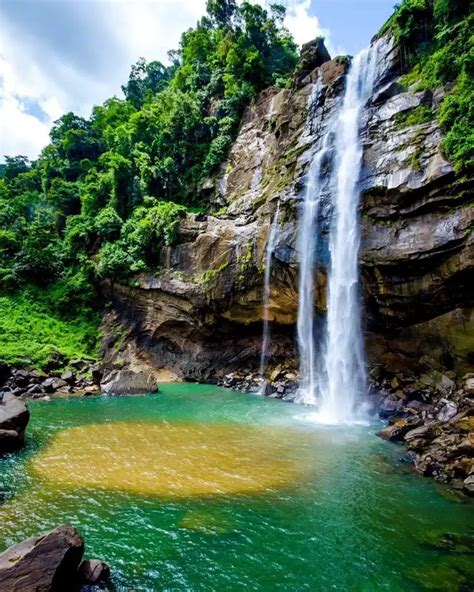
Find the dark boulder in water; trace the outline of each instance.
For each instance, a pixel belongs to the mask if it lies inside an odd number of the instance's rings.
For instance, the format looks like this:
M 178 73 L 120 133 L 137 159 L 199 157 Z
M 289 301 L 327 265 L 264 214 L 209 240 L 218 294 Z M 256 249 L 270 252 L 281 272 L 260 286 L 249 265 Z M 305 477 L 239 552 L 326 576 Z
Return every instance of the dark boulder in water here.
M 110 568 L 105 562 L 98 560 L 82 560 L 84 552 L 84 541 L 82 536 L 73 526 L 63 525 L 44 535 L 30 538 L 7 549 L 4 553 L 0 554 L 0 590 L 4 591 L 29 592 L 63 592 L 88 588 L 105 584 L 110 576 Z
M 81 584 L 88 585 L 95 585 L 106 582 L 110 576 L 110 568 L 105 562 L 98 560 L 84 560 L 79 567 L 79 579 Z
M 71 525 L 63 525 L 45 535 L 37 537 L 33 537 L 11 547 L 0 555 L 0 589 L 5 591 L 32 592 L 63 592 L 67 590 L 73 590 L 79 581 L 78 568 L 84 552 L 84 542 L 82 536 Z
M 24 435 L 29 419 L 29 410 L 23 402 L 10 393 L 6 393 L 2 398 L 0 405 L 0 453 L 11 451 L 21 448 L 24 441 Z

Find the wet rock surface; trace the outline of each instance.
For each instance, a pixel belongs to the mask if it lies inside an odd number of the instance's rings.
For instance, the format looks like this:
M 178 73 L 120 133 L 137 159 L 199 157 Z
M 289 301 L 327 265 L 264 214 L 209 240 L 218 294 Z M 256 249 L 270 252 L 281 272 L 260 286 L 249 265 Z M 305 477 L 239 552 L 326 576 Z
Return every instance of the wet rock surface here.
M 88 586 L 100 585 L 101 584 L 106 583 L 110 576 L 110 568 L 105 562 L 98 560 L 83 560 L 79 567 L 79 580 L 81 584 Z
M 12 451 L 21 448 L 24 442 L 24 435 L 29 419 L 29 411 L 25 404 L 10 393 L 5 393 L 0 403 L 0 453 Z
M 409 453 L 409 458 L 418 473 L 448 484 L 468 495 L 474 495 L 474 398 L 467 388 L 469 376 L 457 382 L 453 378 L 434 372 L 419 378 L 408 376 L 387 377 L 372 382 L 372 392 L 381 416 L 388 420 L 388 425 L 377 434 L 390 441 L 403 443 Z
M 84 552 L 84 539 L 73 526 L 65 524 L 58 527 L 45 535 L 34 537 L 14 545 L 0 555 L 0 590 L 7 592 L 70 592 L 82 590 L 92 590 L 91 586 L 100 586 L 96 590 L 100 589 L 104 590 L 110 576 L 110 567 L 102 561 L 96 560 L 82 560 Z
M 77 589 L 79 584 L 78 569 L 84 550 L 84 542 L 81 536 L 72 526 L 62 525 L 44 536 L 34 537 L 13 546 L 0 555 L 0 589 L 7 591 L 30 592 L 61 592 Z

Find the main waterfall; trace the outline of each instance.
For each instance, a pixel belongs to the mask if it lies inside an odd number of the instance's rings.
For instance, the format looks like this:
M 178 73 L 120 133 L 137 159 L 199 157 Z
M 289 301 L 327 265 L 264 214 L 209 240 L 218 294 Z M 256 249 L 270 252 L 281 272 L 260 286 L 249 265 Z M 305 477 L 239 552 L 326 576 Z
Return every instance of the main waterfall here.
M 300 402 L 319 406 L 316 420 L 330 424 L 351 423 L 357 420 L 366 382 L 360 306 L 358 256 L 360 245 L 358 210 L 360 195 L 359 182 L 363 152 L 360 134 L 360 122 L 363 109 L 373 92 L 379 44 L 375 43 L 355 57 L 346 78 L 345 92 L 341 102 L 335 106 L 320 146 L 314 153 L 309 170 L 300 222 L 299 248 L 300 262 L 298 333 L 300 360 Z M 325 181 L 330 188 L 332 207 L 332 218 L 329 241 L 330 262 L 328 282 L 327 317 L 324 335 L 314 336 L 314 301 L 315 245 L 323 179 L 322 162 L 328 157 L 332 158 L 331 179 Z M 319 344 L 319 361 L 315 360 L 317 345 Z

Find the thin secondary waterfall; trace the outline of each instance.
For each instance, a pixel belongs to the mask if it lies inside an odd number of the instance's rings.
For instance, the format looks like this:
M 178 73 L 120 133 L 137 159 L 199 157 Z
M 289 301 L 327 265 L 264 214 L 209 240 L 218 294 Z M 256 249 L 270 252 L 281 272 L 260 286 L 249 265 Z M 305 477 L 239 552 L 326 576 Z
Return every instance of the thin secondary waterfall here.
M 353 422 L 357 419 L 358 407 L 365 392 L 366 380 L 364 352 L 361 323 L 358 256 L 360 245 L 360 233 L 358 211 L 360 196 L 360 176 L 363 152 L 360 130 L 361 113 L 374 90 L 378 47 L 376 43 L 355 57 L 347 77 L 345 93 L 339 114 L 336 131 L 335 160 L 336 190 L 333 203 L 334 215 L 329 242 L 331 261 L 329 276 L 326 347 L 324 356 L 325 382 L 321 395 L 321 402 L 318 420 L 332 424 Z
M 264 300 L 263 323 L 263 327 L 262 344 L 260 366 L 260 376 L 263 380 L 265 377 L 265 373 L 268 360 L 268 348 L 270 335 L 269 326 L 269 308 L 271 288 L 271 269 L 273 254 L 275 246 L 276 231 L 277 229 L 280 203 L 278 203 L 277 207 L 271 226 L 266 248 L 264 279 Z
M 350 423 L 356 420 L 358 403 L 365 389 L 365 370 L 359 300 L 359 280 L 358 257 L 360 242 L 358 207 L 360 195 L 359 184 L 363 151 L 360 135 L 360 122 L 362 111 L 373 91 L 378 49 L 377 43 L 356 56 L 347 75 L 345 92 L 342 101 L 334 107 L 322 139 L 312 158 L 308 174 L 299 229 L 300 272 L 299 279 L 298 337 L 300 360 L 300 387 L 298 399 L 301 403 L 319 405 L 317 420 L 329 424 Z M 327 322 L 324 335 L 314 336 L 315 253 L 322 193 L 324 184 L 331 190 L 333 213 L 329 242 L 330 258 Z M 333 158 L 332 178 L 324 180 L 324 164 L 328 158 Z M 320 346 L 317 361 L 317 342 Z

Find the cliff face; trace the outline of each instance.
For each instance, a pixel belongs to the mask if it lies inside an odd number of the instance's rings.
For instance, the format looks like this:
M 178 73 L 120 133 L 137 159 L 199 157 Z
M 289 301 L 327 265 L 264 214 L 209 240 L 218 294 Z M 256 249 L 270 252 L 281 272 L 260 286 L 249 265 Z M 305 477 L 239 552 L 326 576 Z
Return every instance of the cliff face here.
M 327 132 L 327 122 L 341 98 L 348 64 L 343 58 L 321 63 L 324 52 L 313 49 L 290 89 L 268 88 L 246 111 L 237 140 L 217 175 L 203 184 L 202 192 L 214 205 L 215 215 L 191 215 L 182 223 L 180 243 L 162 252 L 162 271 L 158 276 L 141 275 L 133 287 L 121 285 L 105 286 L 112 305 L 104 320 L 104 366 L 116 371 L 126 366 L 157 373 L 163 370 L 177 377 L 206 380 L 236 369 L 257 368 L 261 343 L 264 259 L 270 227 L 279 203 L 269 313 L 272 323 L 271 358 L 295 366 L 295 326 L 298 298 L 298 216 L 308 167 L 316 139 Z M 464 374 L 473 364 L 474 339 L 473 288 L 468 279 L 473 267 L 472 209 L 469 194 L 473 180 L 456 178 L 450 164 L 444 159 L 439 147 L 442 135 L 434 116 L 444 90 L 417 92 L 402 89 L 397 50 L 388 38 L 383 45 L 381 69 L 383 73 L 376 92 L 364 111 L 362 133 L 364 148 L 362 181 L 363 192 L 360 209 L 363 243 L 360 257 L 369 363 L 396 372 L 418 372 L 422 355 L 432 367 Z M 319 223 L 317 285 L 314 303 L 320 315 L 324 316 L 328 256 L 327 237 L 331 214 L 331 193 L 328 181 Z M 319 76 L 323 85 L 316 96 L 314 83 Z

